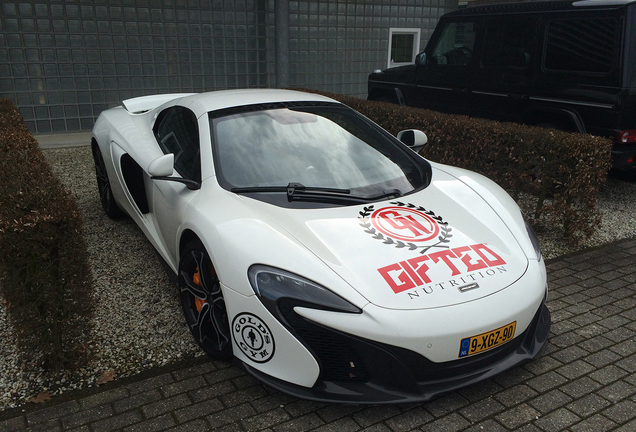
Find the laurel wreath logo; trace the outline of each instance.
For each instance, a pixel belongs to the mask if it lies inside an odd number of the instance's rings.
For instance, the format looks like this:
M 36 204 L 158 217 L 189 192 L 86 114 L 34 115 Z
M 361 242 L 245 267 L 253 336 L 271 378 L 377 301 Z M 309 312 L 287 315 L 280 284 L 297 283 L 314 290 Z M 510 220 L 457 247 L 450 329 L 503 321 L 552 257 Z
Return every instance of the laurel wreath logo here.
M 405 242 L 386 236 L 374 228 L 370 221 L 370 216 L 375 210 L 374 205 L 366 206 L 359 213 L 360 225 L 366 233 L 370 234 L 375 239 L 379 240 L 388 245 L 394 245 L 397 249 L 406 248 L 410 251 L 419 249 L 423 249 L 418 253 L 423 254 L 432 248 L 450 248 L 446 243 L 450 243 L 451 234 L 452 228 L 445 222 L 441 216 L 437 216 L 433 211 L 426 210 L 424 207 L 415 205 L 410 203 L 405 203 L 398 201 L 390 203 L 399 207 L 403 207 L 416 210 L 424 213 L 429 216 L 437 222 L 440 228 L 440 234 L 436 243 L 429 245 L 419 246 L 411 242 Z

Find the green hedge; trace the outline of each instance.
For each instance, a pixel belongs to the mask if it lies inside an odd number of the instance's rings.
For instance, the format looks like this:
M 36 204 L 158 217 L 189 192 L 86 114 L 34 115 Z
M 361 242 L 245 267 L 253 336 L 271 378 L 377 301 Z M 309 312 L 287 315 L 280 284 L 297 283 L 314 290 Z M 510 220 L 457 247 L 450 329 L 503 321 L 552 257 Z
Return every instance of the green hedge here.
M 423 156 L 433 161 L 465 168 L 478 172 L 492 179 L 505 189 L 519 202 L 527 217 L 536 229 L 560 229 L 565 240 L 573 244 L 591 235 L 598 225 L 600 218 L 596 205 L 599 187 L 604 183 L 611 164 L 611 140 L 604 138 L 543 129 L 512 123 L 506 123 L 435 112 L 428 110 L 399 106 L 383 102 L 374 102 L 335 94 L 310 91 L 323 94 L 339 101 L 360 112 L 393 134 L 405 129 L 420 129 L 427 134 L 429 141 L 421 152 Z
M 17 333 L 18 342 L 24 361 L 28 364 L 51 369 L 77 367 L 84 363 L 88 354 L 87 348 L 93 323 L 94 306 L 92 296 L 92 280 L 79 209 L 74 197 L 66 190 L 55 176 L 22 118 L 9 100 L 0 98 L 0 215 L 0 285 L 9 317 Z

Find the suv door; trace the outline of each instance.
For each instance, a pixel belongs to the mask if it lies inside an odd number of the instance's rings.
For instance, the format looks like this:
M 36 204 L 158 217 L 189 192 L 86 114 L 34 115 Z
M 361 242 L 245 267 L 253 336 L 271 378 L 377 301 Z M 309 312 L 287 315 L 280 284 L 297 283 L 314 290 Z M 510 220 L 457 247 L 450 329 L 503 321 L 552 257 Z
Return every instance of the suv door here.
M 522 115 L 529 105 L 529 96 L 532 79 L 538 67 L 540 50 L 539 45 L 539 26 L 540 22 L 538 16 L 521 16 L 513 17 L 490 17 L 485 20 L 484 42 L 482 54 L 479 64 L 475 69 L 472 93 L 471 115 L 505 121 L 520 121 Z
M 474 53 L 476 48 L 477 32 L 478 25 L 476 20 L 460 20 L 456 21 L 448 21 L 438 26 L 431 44 L 427 46 L 425 64 L 418 65 L 415 75 L 414 105 L 448 113 L 463 114 L 469 114 L 470 95 L 473 67 L 475 63 Z
M 622 21 L 616 12 L 612 11 L 605 12 L 597 11 L 593 13 L 560 16 L 547 21 L 545 30 L 546 38 L 544 50 L 541 76 L 543 82 L 537 83 L 531 99 L 544 106 L 574 113 L 582 122 L 589 133 L 601 135 L 612 135 L 612 128 L 620 122 L 620 112 L 617 108 L 620 103 L 620 54 Z

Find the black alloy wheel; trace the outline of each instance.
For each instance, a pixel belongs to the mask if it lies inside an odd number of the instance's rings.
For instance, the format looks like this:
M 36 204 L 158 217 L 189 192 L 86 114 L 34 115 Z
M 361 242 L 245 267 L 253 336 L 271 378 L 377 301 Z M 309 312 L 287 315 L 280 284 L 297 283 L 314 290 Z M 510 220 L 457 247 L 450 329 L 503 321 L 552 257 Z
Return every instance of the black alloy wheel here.
M 221 286 L 208 254 L 199 240 L 189 242 L 182 253 L 179 265 L 179 287 L 181 303 L 186 321 L 197 344 L 212 358 L 216 360 L 228 360 L 232 358 L 232 346 L 228 316 Z
M 103 157 L 98 145 L 94 141 L 91 147 L 95 166 L 96 178 L 100 199 L 103 209 L 107 216 L 113 219 L 117 219 L 123 217 L 124 213 L 118 206 L 114 199 L 105 164 Z

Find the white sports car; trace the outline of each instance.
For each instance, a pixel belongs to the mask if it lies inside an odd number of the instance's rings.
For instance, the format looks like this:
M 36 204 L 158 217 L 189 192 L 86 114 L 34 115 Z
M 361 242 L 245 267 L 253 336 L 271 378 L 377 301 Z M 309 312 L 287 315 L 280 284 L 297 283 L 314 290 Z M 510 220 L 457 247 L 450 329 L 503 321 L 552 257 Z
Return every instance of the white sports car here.
M 331 99 L 302 92 L 263 89 L 149 96 L 125 100 L 122 106 L 102 112 L 93 129 L 92 147 L 101 202 L 108 217 L 131 216 L 153 244 L 179 289 L 184 316 L 198 345 L 215 360 L 235 358 L 246 371 L 278 390 L 307 399 L 356 403 L 417 402 L 483 380 L 535 357 L 547 340 L 551 319 L 545 304 L 547 293 L 546 272 L 537 241 L 513 200 L 493 182 L 476 173 L 427 161 L 413 151 L 427 142 L 424 132 L 412 130 L 401 132 L 398 139 L 355 111 Z

